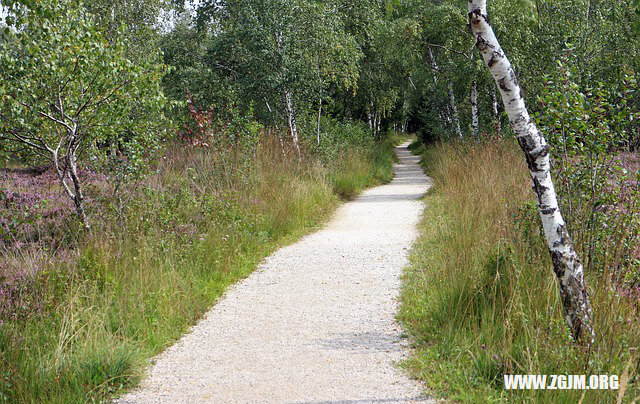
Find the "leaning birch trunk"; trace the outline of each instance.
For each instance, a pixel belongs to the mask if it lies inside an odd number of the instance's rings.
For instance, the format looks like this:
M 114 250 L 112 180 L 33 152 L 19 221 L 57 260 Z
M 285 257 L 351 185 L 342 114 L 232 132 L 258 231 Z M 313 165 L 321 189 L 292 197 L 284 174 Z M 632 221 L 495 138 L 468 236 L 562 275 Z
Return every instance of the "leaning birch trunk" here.
M 69 176 L 71 179 L 74 186 L 74 203 L 77 212 L 85 228 L 88 229 L 90 228 L 87 217 L 84 207 L 84 197 L 80 181 L 77 170 L 77 163 L 76 150 L 70 153 L 68 160 L 69 168 Z
M 440 72 L 440 70 L 432 50 L 430 47 L 427 47 L 427 54 L 429 61 L 432 66 L 432 68 L 434 71 L 433 75 L 434 83 L 437 84 L 438 82 L 438 77 L 436 73 L 434 72 Z
M 471 30 L 476 40 L 476 45 L 482 54 L 486 64 L 497 84 L 502 97 L 504 107 L 527 161 L 537 200 L 539 212 L 555 272 L 559 281 L 561 296 L 567 321 L 575 341 L 581 340 L 591 344 L 595 337 L 593 328 L 591 304 L 584 278 L 583 266 L 575 250 L 559 208 L 550 170 L 550 148 L 527 111 L 515 73 L 509 61 L 500 46 L 487 17 L 486 0 L 469 0 L 469 20 Z
M 67 132 L 67 138 L 63 140 L 66 146 L 66 152 L 64 156 L 60 156 L 60 148 L 62 147 L 63 141 L 60 142 L 56 148 L 52 148 L 45 146 L 50 153 L 53 161 L 56 172 L 63 188 L 69 197 L 73 200 L 75 208 L 81 222 L 86 229 L 90 228 L 84 206 L 84 197 L 77 167 L 77 152 L 80 145 L 78 134 L 78 125 L 74 122 Z M 73 189 L 68 185 L 67 180 L 71 180 Z
M 470 97 L 472 120 L 472 128 L 473 136 L 477 141 L 479 133 L 479 122 L 478 103 L 478 99 L 477 101 L 478 96 L 477 81 L 474 80 L 471 85 L 470 93 Z

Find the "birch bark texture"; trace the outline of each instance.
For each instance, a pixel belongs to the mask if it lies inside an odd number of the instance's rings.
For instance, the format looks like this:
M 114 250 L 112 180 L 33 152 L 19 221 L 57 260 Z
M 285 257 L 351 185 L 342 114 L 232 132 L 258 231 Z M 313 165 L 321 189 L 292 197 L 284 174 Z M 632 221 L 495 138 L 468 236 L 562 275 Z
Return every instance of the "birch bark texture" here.
M 478 99 L 478 94 L 477 81 L 474 80 L 471 85 L 470 93 L 470 97 L 472 120 L 472 131 L 474 139 L 478 140 L 479 134 L 479 122 Z
M 528 113 L 514 69 L 501 47 L 489 22 L 486 0 L 469 0 L 468 7 L 469 25 L 486 65 L 497 84 L 507 114 L 520 146 L 525 155 L 537 200 L 538 209 L 553 264 L 554 271 L 558 279 L 566 319 L 575 340 L 585 342 L 590 345 L 595 337 L 593 326 L 591 304 L 584 277 L 583 266 L 575 250 L 564 220 L 559 208 L 550 170 L 550 147 Z
M 282 80 L 284 88 L 284 103 L 288 126 L 292 138 L 293 144 L 296 150 L 299 162 L 302 158 L 300 149 L 298 130 L 295 117 L 295 112 L 293 98 L 291 91 L 288 86 L 285 73 L 284 66 L 285 52 L 284 54 L 282 42 L 283 40 L 283 34 L 281 30 L 275 34 L 276 53 L 280 56 L 280 79 Z
M 450 81 L 448 84 L 448 93 L 451 107 L 452 111 L 452 115 L 454 126 L 457 135 L 461 140 L 463 137 L 462 131 L 461 129 L 459 116 L 453 86 Z
M 294 146 L 297 152 L 298 160 L 301 160 L 301 152 L 299 143 L 299 138 L 297 126 L 295 117 L 295 113 L 292 94 L 289 90 L 285 90 L 284 94 L 285 102 L 286 113 L 288 122 L 288 126 L 291 134 Z

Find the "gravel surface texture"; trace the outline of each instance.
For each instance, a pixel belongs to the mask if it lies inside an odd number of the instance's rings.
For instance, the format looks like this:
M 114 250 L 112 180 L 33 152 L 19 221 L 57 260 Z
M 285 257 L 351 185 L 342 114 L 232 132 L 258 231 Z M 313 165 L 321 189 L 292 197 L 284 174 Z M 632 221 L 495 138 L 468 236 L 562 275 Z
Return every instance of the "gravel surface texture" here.
M 343 205 L 325 228 L 275 252 L 249 277 L 232 288 L 181 340 L 157 357 L 140 387 L 118 401 L 122 403 L 175 403 L 198 402 L 236 403 L 394 403 L 431 401 L 422 392 L 422 387 L 394 365 L 408 354 L 400 325 L 395 321 L 402 270 L 407 263 L 408 250 L 417 236 L 416 226 L 423 208 L 420 198 L 432 185 L 406 147 L 407 143 L 396 148 L 400 163 L 394 166 L 395 177 L 391 183 L 367 190 L 357 199 Z

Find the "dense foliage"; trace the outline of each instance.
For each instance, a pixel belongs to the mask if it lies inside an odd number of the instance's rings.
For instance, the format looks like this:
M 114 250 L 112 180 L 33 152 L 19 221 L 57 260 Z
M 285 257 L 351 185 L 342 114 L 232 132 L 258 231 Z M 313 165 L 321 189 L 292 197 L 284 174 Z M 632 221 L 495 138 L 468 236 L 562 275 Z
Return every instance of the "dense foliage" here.
M 287 237 L 318 223 L 338 197 L 351 198 L 366 186 L 391 179 L 390 133 L 415 131 L 422 142 L 467 140 L 495 147 L 442 152 L 464 162 L 467 157 L 484 174 L 481 157 L 503 159 L 513 136 L 493 81 L 482 64 L 467 26 L 467 2 L 459 0 L 94 0 L 2 0 L 0 32 L 0 328 L 0 398 L 32 400 L 40 394 L 53 401 L 102 399 L 133 382 L 142 360 L 168 344 L 218 296 L 225 286 L 247 273 L 254 262 Z M 637 79 L 640 69 L 640 2 L 573 0 L 491 0 L 489 4 L 493 27 L 514 65 L 530 110 L 549 140 L 561 206 L 592 285 L 601 285 L 596 305 L 622 301 L 622 320 L 634 325 L 640 292 L 639 201 L 640 96 Z M 446 192 L 458 191 L 469 198 L 446 218 L 460 225 L 457 235 L 444 234 L 437 246 L 462 236 L 460 257 L 441 268 L 452 275 L 475 259 L 489 272 L 476 279 L 497 275 L 492 266 L 518 272 L 531 265 L 513 261 L 525 257 L 548 269 L 538 223 L 524 183 L 518 180 L 500 185 L 516 195 L 507 208 L 487 188 L 485 216 L 477 217 L 469 182 L 455 182 L 431 166 Z M 517 369 L 494 345 L 473 361 L 482 383 L 494 383 L 499 374 Z M 518 331 L 537 338 L 543 330 L 523 317 L 533 313 L 546 321 L 546 308 L 534 307 L 519 317 Z M 600 350 L 606 344 L 605 329 L 635 342 L 628 329 L 598 317 Z M 525 362 L 523 350 L 538 356 L 530 337 L 503 349 Z M 570 350 L 557 355 L 554 364 L 572 355 L 575 364 L 603 357 Z M 498 226 L 468 234 L 469 218 L 485 224 L 499 216 Z M 421 341 L 439 330 L 425 326 L 421 316 L 412 329 Z M 525 303 L 514 294 L 527 286 L 514 281 L 500 298 Z M 555 307 L 556 291 L 549 286 L 535 303 Z M 462 321 L 483 321 L 479 312 L 499 305 L 487 303 Z M 441 326 L 456 330 L 458 318 L 442 314 Z M 461 301 L 482 288 L 439 297 Z M 23 347 L 30 344 L 52 352 L 42 358 Z M 170 307 L 174 296 L 184 300 L 184 312 Z M 513 318 L 496 314 L 491 320 L 503 326 Z M 616 352 L 626 359 L 631 352 L 623 343 Z M 512 170 L 511 159 L 493 169 Z M 473 243 L 467 235 L 476 233 L 483 243 Z M 589 370 L 619 370 L 595 364 Z
M 479 88 L 480 128 L 484 133 L 480 143 L 422 149 L 428 171 L 434 175 L 438 189 L 426 200 L 431 214 L 425 217 L 422 237 L 407 273 L 402 319 L 414 335 L 417 351 L 408 366 L 432 386 L 437 394 L 464 401 L 527 400 L 549 402 L 611 402 L 638 397 L 637 360 L 639 314 L 638 307 L 638 270 L 640 266 L 640 170 L 638 152 L 640 98 L 637 85 L 638 55 L 637 7 L 621 2 L 490 1 L 491 22 L 507 54 L 514 62 L 527 104 L 551 146 L 552 169 L 562 211 L 584 267 L 593 305 L 596 338 L 589 348 L 576 344 L 568 333 L 559 307 L 561 302 L 535 206 L 527 189 L 525 168 L 515 152 L 511 131 L 493 100 L 493 82 L 478 76 L 483 70 L 461 71 L 458 67 L 474 56 L 452 43 L 433 43 L 442 57 L 456 60 L 452 74 L 461 122 L 472 122 L 472 89 Z M 504 374 L 617 374 L 621 379 L 620 391 L 505 391 Z M 449 96 L 449 106 L 444 103 L 436 114 L 444 118 L 422 135 L 423 140 L 455 134 L 454 98 Z M 440 99 L 446 99 L 446 86 L 440 90 Z M 437 72 L 447 71 L 440 63 Z
M 473 48 L 473 38 L 465 29 L 464 4 L 454 1 L 379 0 L 350 2 L 297 0 L 245 1 L 164 2 L 159 0 L 124 2 L 88 2 L 77 30 L 92 31 L 90 38 L 102 37 L 109 52 L 127 60 L 132 70 L 143 71 L 160 48 L 166 65 L 172 67 L 163 77 L 163 93 L 174 100 L 172 119 L 181 127 L 192 121 L 185 101 L 189 96 L 198 109 L 213 109 L 213 118 L 220 126 L 242 115 L 266 127 L 285 129 L 317 142 L 323 131 L 322 118 L 325 114 L 340 120 L 364 121 L 376 134 L 390 128 L 419 131 L 425 140 L 494 132 L 496 128 L 510 132 L 496 97 L 495 86 Z M 569 79 L 584 94 L 599 86 L 614 95 L 624 91 L 627 77 L 638 71 L 640 34 L 636 26 L 638 7 L 621 1 L 607 2 L 561 2 L 522 0 L 517 2 L 497 0 L 490 3 L 495 26 L 504 48 L 508 50 L 533 112 L 545 109 L 541 94 L 546 90 L 547 76 L 558 73 L 558 62 L 572 73 Z M 28 2 L 10 2 L 18 17 L 11 20 L 32 28 L 51 18 L 53 12 L 44 2 L 30 9 Z M 638 142 L 638 120 L 625 124 L 626 137 L 614 144 L 634 150 Z M 18 51 L 15 31 L 7 29 L 2 42 L 6 50 Z M 36 50 L 36 36 L 22 34 L 21 48 Z M 473 129 L 472 88 L 477 88 L 478 128 Z M 626 97 L 626 105 L 632 112 L 640 102 L 636 92 Z M 73 69 L 71 54 L 57 63 Z M 57 9 L 70 9 L 74 1 L 60 4 Z M 65 37 L 66 41 L 81 41 L 81 37 Z M 6 80 L 7 85 L 17 85 L 15 80 Z
M 137 381 L 148 359 L 179 337 L 232 283 L 251 273 L 259 260 L 279 246 L 322 223 L 342 198 L 352 198 L 368 186 L 391 180 L 393 137 L 375 135 L 366 124 L 324 112 L 335 89 L 353 91 L 358 75 L 359 46 L 329 9 L 306 1 L 290 11 L 283 3 L 253 4 L 274 7 L 266 14 L 253 12 L 249 3 L 239 2 L 223 16 L 216 14 L 197 25 L 193 14 L 178 12 L 171 4 L 155 0 L 86 2 L 68 1 L 2 1 L 4 22 L 0 36 L 0 281 L 0 402 L 77 402 L 105 400 Z M 301 140 L 295 149 L 284 127 L 291 117 L 298 122 Z M 244 23 L 245 16 L 279 24 L 263 27 Z M 274 43 L 276 30 L 282 29 L 280 48 Z

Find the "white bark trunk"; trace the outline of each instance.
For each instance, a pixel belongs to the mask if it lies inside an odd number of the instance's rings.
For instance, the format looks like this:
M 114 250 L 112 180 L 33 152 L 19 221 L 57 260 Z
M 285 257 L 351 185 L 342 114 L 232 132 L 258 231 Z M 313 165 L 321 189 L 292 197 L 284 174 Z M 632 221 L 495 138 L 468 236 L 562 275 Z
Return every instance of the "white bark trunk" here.
M 84 206 L 84 197 L 81 184 L 78 173 L 77 164 L 77 150 L 79 146 L 78 131 L 78 125 L 74 122 L 67 131 L 69 136 L 64 140 L 66 147 L 64 156 L 59 155 L 60 149 L 62 145 L 62 140 L 55 149 L 49 148 L 59 180 L 68 196 L 73 200 L 76 211 L 82 223 L 86 229 L 90 228 Z M 72 190 L 66 180 L 70 180 L 74 190 Z
M 495 128 L 496 132 L 499 132 L 501 128 L 500 117 L 498 107 L 498 101 L 495 88 L 491 91 L 492 107 L 493 116 L 495 120 Z
M 295 118 L 295 114 L 292 96 L 290 91 L 286 89 L 285 94 L 285 103 L 286 111 L 288 122 L 289 129 L 292 137 L 293 143 L 297 153 L 299 161 L 301 159 L 301 152 L 299 142 L 299 138 L 297 126 Z
M 403 105 L 402 110 L 402 121 L 400 129 L 403 133 L 407 132 L 409 116 L 410 112 L 410 102 L 409 98 L 411 89 L 411 85 L 412 81 L 409 75 L 408 81 L 407 88 L 404 93 Z
M 471 85 L 470 96 L 471 105 L 472 123 L 472 130 L 474 138 L 478 140 L 479 132 L 479 122 L 478 103 L 477 99 L 478 97 L 477 82 L 474 80 Z
M 480 51 L 490 72 L 498 85 L 507 114 L 527 161 L 537 200 L 539 212 L 555 272 L 559 281 L 561 294 L 566 318 L 574 338 L 587 341 L 590 345 L 594 339 L 591 304 L 584 278 L 583 266 L 575 250 L 559 208 L 550 170 L 550 148 L 527 111 L 518 81 L 512 66 L 501 48 L 488 20 L 486 4 L 486 0 L 469 0 L 469 20 L 471 29 L 476 40 L 476 46 Z
M 74 150 L 70 156 L 68 160 L 70 168 L 69 175 L 71 179 L 74 186 L 75 195 L 74 199 L 74 203 L 77 212 L 85 228 L 89 229 L 90 228 L 84 207 L 84 197 L 77 169 L 77 163 L 76 150 Z
M 301 161 L 301 152 L 299 142 L 298 130 L 296 124 L 293 97 L 290 90 L 286 84 L 286 76 L 283 68 L 281 66 L 280 77 L 284 84 L 284 95 L 285 111 L 292 140 L 298 156 L 298 160 Z M 283 33 L 280 31 L 275 34 L 276 52 L 280 57 L 284 64 L 285 57 L 282 48 Z
M 491 93 L 492 104 L 492 108 L 493 116 L 496 118 L 498 118 L 498 100 L 496 95 L 495 88 Z
M 432 50 L 431 47 L 427 47 L 427 56 L 431 65 L 432 65 L 433 70 L 435 71 L 433 74 L 434 83 L 437 84 L 438 82 L 438 77 L 436 73 L 435 72 L 440 72 L 440 70 Z
M 320 99 L 319 102 L 318 112 L 317 125 L 317 144 L 320 145 L 321 133 L 321 125 L 322 105 L 322 99 Z
M 455 131 L 457 136 L 461 139 L 464 137 L 461 130 L 459 116 L 453 86 L 449 81 L 448 86 L 448 91 L 450 103 L 452 114 L 452 119 Z
M 285 160 L 287 159 L 287 155 L 285 146 L 284 141 L 282 137 L 278 128 L 276 128 L 276 133 L 280 143 L 283 156 Z

